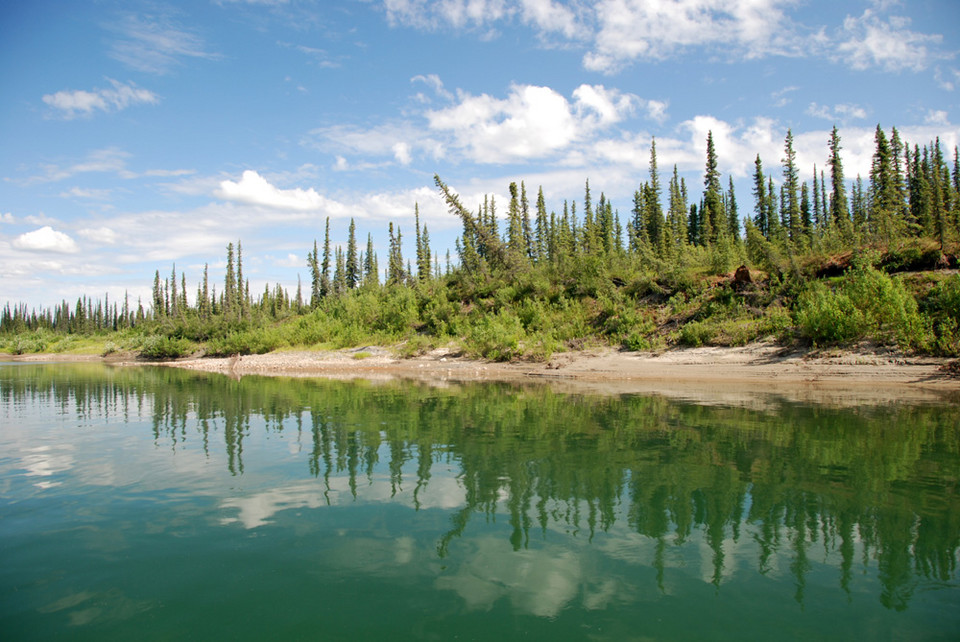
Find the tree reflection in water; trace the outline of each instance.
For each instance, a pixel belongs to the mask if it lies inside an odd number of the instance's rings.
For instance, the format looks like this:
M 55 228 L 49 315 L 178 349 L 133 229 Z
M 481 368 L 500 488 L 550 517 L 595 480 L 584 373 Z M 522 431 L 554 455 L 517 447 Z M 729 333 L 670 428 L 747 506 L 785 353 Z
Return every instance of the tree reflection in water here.
M 384 502 L 411 488 L 413 509 L 450 509 L 449 528 L 437 538 L 436 555 L 444 559 L 475 521 L 507 517 L 511 550 L 521 553 L 556 530 L 592 543 L 597 534 L 624 525 L 641 538 L 660 591 L 665 591 L 665 571 L 693 538 L 709 547 L 708 580 L 720 590 L 742 550 L 750 550 L 756 573 L 769 574 L 786 558 L 795 584 L 795 599 L 803 604 L 812 559 L 835 566 L 839 584 L 848 595 L 856 567 L 876 565 L 884 607 L 906 609 L 920 580 L 955 584 L 960 536 L 960 409 L 953 403 L 842 408 L 796 403 L 771 395 L 760 406 L 711 406 L 642 395 L 592 396 L 558 392 L 545 385 L 469 384 L 440 387 L 404 382 L 377 384 L 311 379 L 245 377 L 240 380 L 160 368 L 92 369 L 45 366 L 2 375 L 0 400 L 7 408 L 39 395 L 84 419 L 131 414 L 151 416 L 154 444 L 175 451 L 198 438 L 207 457 L 215 457 L 212 440 L 223 440 L 226 467 L 232 475 L 244 475 L 244 442 L 255 425 L 270 431 L 297 433 L 307 474 L 323 481 L 323 496 L 302 500 L 279 493 L 276 505 L 321 505 L 358 496 L 383 466 L 390 472 Z M 248 528 L 264 523 L 258 516 L 249 516 Z M 571 587 L 559 578 L 557 591 Z M 456 471 L 438 477 L 439 469 Z

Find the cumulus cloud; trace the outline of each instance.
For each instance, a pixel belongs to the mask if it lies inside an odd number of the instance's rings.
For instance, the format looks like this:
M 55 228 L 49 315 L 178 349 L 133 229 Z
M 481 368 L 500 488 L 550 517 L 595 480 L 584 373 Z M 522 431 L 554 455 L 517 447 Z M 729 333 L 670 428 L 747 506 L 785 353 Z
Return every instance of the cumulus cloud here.
M 451 145 L 469 155 L 472 160 L 483 163 L 499 163 L 542 157 L 563 149 L 593 133 L 620 121 L 634 110 L 640 102 L 638 97 L 600 86 L 582 85 L 574 90 L 571 101 L 549 87 L 529 85 L 514 85 L 506 98 L 501 99 L 484 94 L 477 96 L 461 93 L 458 103 L 446 108 L 428 111 L 426 115 L 431 131 L 449 134 L 452 138 Z
M 252 170 L 245 170 L 239 182 L 227 180 L 222 181 L 215 195 L 225 200 L 263 206 L 276 209 L 300 211 L 318 211 L 328 206 L 329 202 L 312 188 L 305 190 L 298 188 L 286 190 L 282 190 L 271 184 L 257 172 Z
M 151 91 L 138 87 L 133 83 L 125 84 L 112 79 L 107 79 L 111 86 L 110 88 L 97 88 L 92 91 L 78 90 L 65 90 L 42 96 L 43 102 L 61 112 L 62 116 L 67 119 L 72 119 L 79 115 L 90 116 L 96 111 L 110 112 L 123 110 L 130 106 L 140 104 L 156 104 L 160 99 Z
M 0 223 L 4 223 L 11 224 L 15 222 L 15 219 L 11 213 L 7 212 L 8 213 L 0 213 Z
M 847 61 L 854 69 L 863 70 L 875 65 L 889 71 L 919 71 L 925 69 L 933 58 L 941 57 L 930 48 L 941 43 L 943 36 L 935 34 L 921 34 L 908 29 L 911 22 L 909 18 L 894 16 L 884 20 L 873 9 L 868 9 L 859 17 L 849 16 L 844 20 L 840 43 L 836 47 L 838 60 Z
M 22 234 L 15 239 L 12 244 L 15 248 L 31 251 L 35 251 L 59 253 L 74 253 L 79 251 L 75 241 L 66 234 L 55 230 L 49 226 L 44 226 L 34 231 Z

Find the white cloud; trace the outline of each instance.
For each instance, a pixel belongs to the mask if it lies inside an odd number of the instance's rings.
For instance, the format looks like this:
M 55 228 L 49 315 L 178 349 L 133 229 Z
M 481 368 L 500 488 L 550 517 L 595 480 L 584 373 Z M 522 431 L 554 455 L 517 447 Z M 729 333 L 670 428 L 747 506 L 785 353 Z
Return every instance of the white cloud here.
M 861 120 L 867 117 L 867 112 L 864 108 L 854 104 L 838 104 L 831 107 L 813 102 L 806 108 L 805 113 L 811 116 L 833 122 L 844 123 L 850 120 Z
M 195 170 L 189 169 L 176 169 L 172 170 L 164 169 L 152 169 L 144 171 L 141 175 L 147 177 L 175 177 L 192 175 L 196 173 Z
M 8 212 L 9 213 L 0 213 L 0 223 L 4 223 L 11 224 L 15 222 L 15 219 L 12 214 Z
M 388 123 L 368 129 L 347 125 L 336 125 L 317 128 L 311 131 L 302 144 L 327 152 L 338 152 L 335 170 L 339 171 L 376 168 L 384 166 L 385 162 L 371 163 L 348 162 L 345 154 L 382 157 L 390 157 L 403 164 L 405 159 L 413 160 L 415 154 L 422 153 L 435 159 L 444 156 L 443 145 L 421 129 L 416 128 L 412 123 Z M 404 152 L 398 155 L 398 150 Z
M 640 103 L 638 97 L 599 86 L 583 85 L 574 90 L 572 103 L 548 86 L 514 85 L 505 99 L 498 99 L 485 94 L 478 96 L 461 93 L 457 105 L 426 112 L 430 129 L 453 137 L 450 145 L 469 155 L 472 161 L 484 163 L 498 163 L 543 157 L 565 149 L 576 142 L 623 119 Z
M 945 110 L 930 110 L 924 120 L 925 123 L 929 125 L 941 125 L 946 126 L 950 124 L 948 114 Z
M 117 242 L 118 236 L 115 231 L 108 227 L 99 227 L 97 228 L 86 228 L 78 230 L 78 234 L 84 238 L 99 244 L 113 245 Z
M 112 44 L 110 56 L 130 68 L 144 72 L 160 74 L 168 73 L 183 58 L 217 59 L 219 55 L 208 52 L 202 38 L 178 25 L 171 12 L 160 8 L 155 14 L 135 15 L 128 15 L 117 24 L 109 26 L 112 30 L 120 34 L 121 38 Z
M 616 90 L 608 90 L 601 85 L 587 85 L 583 84 L 573 91 L 575 113 L 580 120 L 592 127 L 603 127 L 617 122 L 632 111 L 636 103 L 636 97 L 630 94 L 623 94 Z
M 302 268 L 305 264 L 305 258 L 296 254 L 288 253 L 286 257 L 274 260 L 275 265 L 280 267 L 295 268 Z
M 570 39 L 582 38 L 588 35 L 588 29 L 583 23 L 583 18 L 578 15 L 577 6 L 571 7 L 550 0 L 520 0 L 521 15 L 524 22 L 535 26 L 545 33 L 558 33 Z
M 435 94 L 440 97 L 447 100 L 451 100 L 455 97 L 447 90 L 446 90 L 442 81 L 438 75 L 434 74 L 430 74 L 426 75 L 418 75 L 411 78 L 411 83 L 415 83 L 419 82 L 425 84 L 432 89 Z
M 892 72 L 905 70 L 918 71 L 925 69 L 932 60 L 942 56 L 932 51 L 927 47 L 939 45 L 943 36 L 935 34 L 922 34 L 908 30 L 910 23 L 909 18 L 892 16 L 885 21 L 869 8 L 858 18 L 849 16 L 844 20 L 840 43 L 836 47 L 836 60 L 848 62 L 854 69 L 863 70 L 875 65 Z
M 404 142 L 397 142 L 392 147 L 396 160 L 402 165 L 409 165 L 411 162 L 411 157 L 410 146 Z
M 329 207 L 330 203 L 312 188 L 305 190 L 298 188 L 286 190 L 282 190 L 272 185 L 256 171 L 247 170 L 243 172 L 240 182 L 235 182 L 228 180 L 221 181 L 220 186 L 215 195 L 226 200 L 285 210 L 306 211 L 318 211 Z
M 12 244 L 16 248 L 24 250 L 60 253 L 76 253 L 78 249 L 74 240 L 64 233 L 55 230 L 49 226 L 45 226 L 34 231 L 22 234 L 15 239 Z
M 109 198 L 112 190 L 106 189 L 98 189 L 74 187 L 68 191 L 60 193 L 60 196 L 64 198 L 73 198 L 99 200 L 105 200 Z
M 694 47 L 723 48 L 722 54 L 734 58 L 755 58 L 771 54 L 799 55 L 800 51 L 794 30 L 789 27 L 781 8 L 793 4 L 792 0 L 666 0 L 659 2 L 647 2 L 640 0 L 603 0 L 596 5 L 597 30 L 592 50 L 583 57 L 584 68 L 605 73 L 616 72 L 626 64 L 638 59 L 662 60 Z
M 96 110 L 105 112 L 122 110 L 132 105 L 143 104 L 156 104 L 160 100 L 153 92 L 138 87 L 132 83 L 125 84 L 108 78 L 112 88 L 102 89 L 98 88 L 92 91 L 76 90 L 65 90 L 43 96 L 43 102 L 61 112 L 64 118 L 71 119 L 78 115 L 91 116 Z
M 423 29 L 437 29 L 443 26 L 451 26 L 458 29 L 467 28 L 479 28 L 507 17 L 513 13 L 513 9 L 506 0 L 444 0 L 437 2 L 426 0 L 385 0 L 384 4 L 388 20 L 391 24 L 400 24 Z
M 654 100 L 646 100 L 645 107 L 648 118 L 662 124 L 669 118 L 666 112 L 669 105 L 669 102 Z
M 774 105 L 779 108 L 784 107 L 792 101 L 788 96 L 789 94 L 799 90 L 799 87 L 795 86 L 788 86 L 772 93 L 771 96 L 774 100 Z
M 797 8 L 806 3 L 796 0 L 600 0 L 593 3 L 565 0 L 383 0 L 389 23 L 428 30 L 479 31 L 486 37 L 500 24 L 520 23 L 530 27 L 543 39 L 557 39 L 588 48 L 581 62 L 586 69 L 611 74 L 638 60 L 663 60 L 696 51 L 720 59 L 736 60 L 764 58 L 769 56 L 824 57 L 851 64 L 856 70 L 877 66 L 889 71 L 924 69 L 931 60 L 949 58 L 954 54 L 938 51 L 944 37 L 910 31 L 908 18 L 887 15 L 897 2 L 876 2 L 859 17 L 847 17 L 842 26 L 835 28 L 820 24 L 805 25 L 797 19 Z M 953 87 L 954 81 L 948 78 L 943 84 Z
M 953 91 L 960 80 L 960 70 L 952 68 L 945 72 L 938 66 L 934 71 L 934 78 L 940 88 L 946 91 Z

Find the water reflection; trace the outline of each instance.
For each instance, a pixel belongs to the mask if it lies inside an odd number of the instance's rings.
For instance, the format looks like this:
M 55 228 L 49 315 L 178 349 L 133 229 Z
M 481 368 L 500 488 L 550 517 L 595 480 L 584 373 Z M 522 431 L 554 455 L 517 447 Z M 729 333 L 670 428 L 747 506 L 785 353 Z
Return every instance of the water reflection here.
M 364 566 L 403 566 L 426 556 L 443 569 L 450 558 L 460 560 L 435 578 L 434 587 L 457 594 L 468 609 L 488 610 L 505 598 L 518 610 L 554 618 L 573 602 L 589 610 L 673 592 L 692 578 L 718 591 L 743 573 L 792 581 L 793 599 L 804 604 L 812 581 L 821 586 L 825 575 L 849 597 L 864 588 L 857 578 L 869 573 L 879 579 L 879 601 L 890 610 L 906 610 L 919 589 L 956 588 L 960 529 L 960 410 L 954 405 L 900 405 L 848 408 L 805 405 L 770 396 L 761 408 L 684 403 L 657 396 L 591 396 L 557 392 L 548 387 L 478 384 L 437 388 L 425 385 L 247 377 L 240 380 L 171 370 L 22 366 L 14 372 L 0 368 L 0 400 L 6 421 L 31 400 L 43 400 L 87 423 L 148 417 L 155 448 L 177 457 L 196 449 L 236 479 L 246 474 L 250 439 L 283 435 L 299 469 L 264 488 L 219 499 L 220 525 L 251 530 L 279 526 L 284 514 L 356 505 L 400 506 L 438 516 L 430 550 L 422 549 L 417 538 L 387 530 L 391 543 L 351 537 L 352 550 L 368 542 Z M 72 450 L 43 445 L 25 449 L 20 467 L 44 489 L 75 464 Z M 616 565 L 648 568 L 650 582 L 640 586 Z

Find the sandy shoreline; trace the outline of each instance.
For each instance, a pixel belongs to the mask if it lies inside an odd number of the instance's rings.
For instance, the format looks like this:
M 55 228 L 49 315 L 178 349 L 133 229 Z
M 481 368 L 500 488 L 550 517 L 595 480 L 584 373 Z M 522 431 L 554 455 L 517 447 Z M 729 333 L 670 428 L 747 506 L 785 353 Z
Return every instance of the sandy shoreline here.
M 792 398 L 846 397 L 867 400 L 960 398 L 960 377 L 943 369 L 950 359 L 911 356 L 889 350 L 873 348 L 817 351 L 795 350 L 767 343 L 730 348 L 705 347 L 667 350 L 659 353 L 627 352 L 607 348 L 555 354 L 548 362 L 489 363 L 463 358 L 450 349 L 438 349 L 420 357 L 402 358 L 379 346 L 332 351 L 287 351 L 223 358 L 190 358 L 158 364 L 241 377 L 247 375 L 381 379 L 405 378 L 436 382 L 499 381 L 540 381 L 574 391 L 611 393 L 656 392 L 687 397 L 701 395 L 713 397 L 754 392 L 789 392 Z M 119 365 L 143 365 L 147 363 L 117 354 L 108 357 L 46 354 L 2 358 L 12 361 L 102 361 Z

